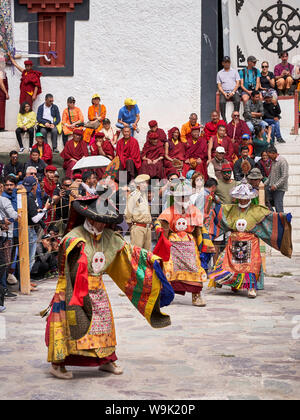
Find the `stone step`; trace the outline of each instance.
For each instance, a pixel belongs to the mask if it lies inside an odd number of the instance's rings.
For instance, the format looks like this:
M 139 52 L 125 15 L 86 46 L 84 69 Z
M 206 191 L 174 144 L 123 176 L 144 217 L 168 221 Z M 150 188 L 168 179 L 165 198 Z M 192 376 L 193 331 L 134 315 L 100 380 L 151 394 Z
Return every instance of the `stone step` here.
M 295 175 L 296 174 L 292 175 L 290 174 L 288 183 L 290 188 L 291 187 L 294 186 L 299 187 L 298 191 L 299 191 L 300 194 L 300 176 L 299 174 Z
M 286 196 L 290 196 L 299 195 L 300 193 L 300 186 L 299 184 L 295 185 L 290 183 L 290 179 L 294 177 L 292 176 L 291 178 L 290 176 L 289 183 L 289 189 L 287 193 L 286 192 Z
M 290 166 L 293 165 L 300 165 L 300 153 L 295 151 L 295 153 L 293 154 L 284 154 L 280 155 L 283 156 L 288 162 Z
M 289 165 L 289 176 L 294 175 L 300 175 L 300 164 L 298 165 Z
M 0 132 L 0 143 L 1 147 L 0 148 L 1 152 L 8 152 L 8 153 L 13 150 L 19 150 L 19 146 L 17 141 L 16 139 L 16 135 L 14 131 L 8 131 L 6 132 Z M 29 140 L 28 135 L 24 134 L 23 137 L 23 144 L 26 149 L 28 149 L 29 145 Z M 63 151 L 63 146 L 62 137 L 60 134 L 58 137 L 58 147 L 59 151 Z M 48 137 L 48 142 L 51 147 L 51 139 L 49 134 Z

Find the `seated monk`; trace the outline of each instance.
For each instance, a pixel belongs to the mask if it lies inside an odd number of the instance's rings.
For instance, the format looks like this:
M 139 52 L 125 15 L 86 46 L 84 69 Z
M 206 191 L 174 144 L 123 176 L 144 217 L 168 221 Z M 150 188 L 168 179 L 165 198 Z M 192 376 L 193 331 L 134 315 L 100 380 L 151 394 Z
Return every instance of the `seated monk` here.
M 211 163 L 212 159 L 214 158 L 216 153 L 216 149 L 219 147 L 223 147 L 225 150 L 225 158 L 228 162 L 232 163 L 233 154 L 234 152 L 233 145 L 231 139 L 227 136 L 226 131 L 226 124 L 222 125 L 221 124 L 218 128 L 217 135 L 212 137 L 210 140 L 208 144 L 208 164 Z
M 165 172 L 166 179 L 170 173 L 177 173 L 178 169 L 178 165 L 174 166 L 175 162 L 182 162 L 182 168 L 185 160 L 186 144 L 181 141 L 181 137 L 179 129 L 176 127 L 174 127 L 168 131 L 168 140 L 165 144 L 165 158 L 164 162 Z
M 141 154 L 142 161 L 142 165 L 139 171 L 139 174 L 146 174 L 150 176 L 150 178 L 155 178 L 162 179 L 164 176 L 164 168 L 163 163 L 165 152 L 164 146 L 163 142 L 159 140 L 159 134 L 156 132 L 152 132 L 146 137 L 148 138 L 145 144 Z
M 207 180 L 207 166 L 206 164 L 208 156 L 208 148 L 206 139 L 204 135 L 200 135 L 201 128 L 196 126 L 197 127 L 193 127 L 191 132 L 192 136 L 188 141 L 185 154 L 185 161 L 182 174 L 185 177 L 190 170 L 194 170 L 204 176 L 205 180 Z
M 94 156 L 98 156 L 98 155 L 107 157 L 108 159 L 113 160 L 115 156 L 115 150 L 110 140 L 105 140 L 105 134 L 102 132 L 96 132 L 95 135 L 95 140 L 96 142 L 91 145 L 91 154 Z M 101 180 L 103 176 L 105 171 L 105 168 L 98 168 L 95 170 L 98 178 Z
M 52 163 L 53 156 L 51 147 L 46 143 L 45 143 L 43 134 L 41 132 L 37 132 L 35 137 L 36 139 L 36 144 L 33 145 L 32 149 L 36 149 L 38 150 L 40 155 L 40 159 L 44 161 L 47 165 L 51 165 Z
M 128 177 L 128 182 L 129 182 L 136 177 L 139 170 L 141 166 L 141 159 L 140 150 L 138 142 L 135 138 L 131 136 L 131 128 L 128 126 L 122 129 L 123 137 L 117 142 L 116 155 L 120 160 L 120 170 L 127 171 Z
M 83 135 L 83 138 L 85 142 L 90 143 L 95 133 L 100 132 L 103 126 L 103 121 L 106 117 L 106 109 L 105 105 L 101 104 L 100 105 L 101 99 L 99 94 L 94 94 L 92 98 L 92 105 L 89 107 L 88 112 L 88 118 L 89 122 L 95 122 L 98 120 L 100 124 L 98 128 L 94 130 L 94 129 L 90 128 L 86 128 Z
M 226 122 L 222 120 L 220 120 L 220 115 L 218 111 L 213 111 L 211 115 L 211 121 L 206 124 L 205 127 L 205 135 L 208 142 L 212 137 L 217 135 L 218 128 L 221 124 L 222 125 L 226 126 Z
M 232 120 L 229 124 L 228 122 L 226 129 L 228 137 L 230 137 L 234 148 L 234 152 L 237 157 L 238 155 L 239 146 L 241 145 L 242 137 L 245 134 L 249 134 L 249 136 L 251 136 L 251 132 L 248 126 L 244 120 L 240 119 L 240 114 L 237 110 L 232 113 Z
M 196 113 L 192 113 L 189 118 L 189 121 L 186 123 L 182 125 L 181 132 L 181 139 L 183 143 L 187 143 L 188 139 L 192 138 L 191 137 L 192 128 L 198 126 L 199 126 L 198 121 L 198 117 Z
M 147 136 L 146 140 L 148 141 L 149 139 L 149 135 L 152 133 L 157 133 L 158 135 L 158 140 L 164 143 L 167 141 L 167 137 L 165 132 L 163 129 L 159 128 L 158 129 L 158 125 L 157 121 L 153 120 L 150 120 L 148 124 L 150 129 L 147 134 Z
M 79 160 L 84 157 L 89 155 L 88 150 L 87 143 L 82 140 L 83 136 L 83 131 L 79 129 L 75 129 L 73 132 L 73 138 L 68 141 L 67 142 L 63 150 L 60 155 L 64 160 L 63 168 L 65 169 L 66 177 L 72 178 L 72 169 Z

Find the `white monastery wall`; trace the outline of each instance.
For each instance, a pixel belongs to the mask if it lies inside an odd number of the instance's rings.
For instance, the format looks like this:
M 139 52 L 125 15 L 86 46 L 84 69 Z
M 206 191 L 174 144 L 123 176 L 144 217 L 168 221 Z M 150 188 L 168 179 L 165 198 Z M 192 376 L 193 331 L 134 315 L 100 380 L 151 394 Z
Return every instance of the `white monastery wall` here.
M 34 105 L 34 111 L 43 102 L 45 93 L 53 93 L 55 100 L 61 111 L 65 108 L 68 95 L 75 97 L 86 118 L 92 95 L 97 92 L 101 95 L 102 102 L 107 108 L 107 116 L 115 124 L 117 120 L 118 112 L 127 96 L 136 99 L 141 112 L 140 134 L 136 137 L 143 143 L 150 119 L 157 119 L 161 128 L 167 129 L 186 122 L 191 112 L 200 113 L 201 18 L 201 0 L 149 0 L 142 2 L 138 0 L 90 0 L 90 21 L 75 21 L 74 77 L 42 77 L 43 92 Z M 10 99 L 7 104 L 7 129 L 11 130 L 15 129 L 18 106 L 20 74 L 17 70 L 14 75 L 8 70 L 10 90 Z M 14 23 L 14 33 L 16 49 L 28 49 L 28 23 Z

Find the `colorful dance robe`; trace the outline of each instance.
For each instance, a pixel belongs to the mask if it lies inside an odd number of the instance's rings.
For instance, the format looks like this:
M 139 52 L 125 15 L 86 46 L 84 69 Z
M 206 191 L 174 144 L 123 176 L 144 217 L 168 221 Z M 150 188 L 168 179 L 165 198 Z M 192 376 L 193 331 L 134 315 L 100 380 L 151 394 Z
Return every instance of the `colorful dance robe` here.
M 200 293 L 203 286 L 203 282 L 207 281 L 206 268 L 211 256 L 215 251 L 213 244 L 210 239 L 207 231 L 203 224 L 203 217 L 200 211 L 195 206 L 190 205 L 186 212 L 183 214 L 176 211 L 176 207 L 172 206 L 164 211 L 159 217 L 156 223 L 156 231 L 161 233 L 169 240 L 170 253 L 170 258 L 164 258 L 163 254 L 167 245 L 163 247 L 157 246 L 154 251 L 158 255 L 164 259 L 163 269 L 166 277 L 177 294 L 185 294 L 185 292 L 196 293 Z
M 153 328 L 161 328 L 170 325 L 170 317 L 160 312 L 160 307 L 169 305 L 174 297 L 174 293 L 163 274 L 158 257 L 147 251 L 127 244 L 121 235 L 108 228 L 104 229 L 100 237 L 96 238 L 85 230 L 82 225 L 74 229 L 65 236 L 61 243 L 59 257 L 59 277 L 54 297 L 51 303 L 51 312 L 47 319 L 46 338 L 46 344 L 48 348 L 48 362 L 77 366 L 96 366 L 116 360 L 115 350 L 116 346 L 116 338 L 113 315 L 109 299 L 101 276 L 106 272 Z
M 209 287 L 214 287 L 217 285 L 226 285 L 236 289 L 260 289 L 260 283 L 263 282 L 263 271 L 259 240 L 260 239 L 270 246 L 279 251 L 285 256 L 291 258 L 292 254 L 291 223 L 291 214 L 286 215 L 282 213 L 273 213 L 266 207 L 252 203 L 247 211 L 242 212 L 238 205 L 226 205 L 215 208 L 215 214 L 211 214 L 209 219 L 209 233 L 214 238 L 225 232 L 231 231 L 231 235 L 226 246 L 225 250 L 220 256 L 214 268 L 209 274 Z M 242 231 L 237 231 L 242 227 Z

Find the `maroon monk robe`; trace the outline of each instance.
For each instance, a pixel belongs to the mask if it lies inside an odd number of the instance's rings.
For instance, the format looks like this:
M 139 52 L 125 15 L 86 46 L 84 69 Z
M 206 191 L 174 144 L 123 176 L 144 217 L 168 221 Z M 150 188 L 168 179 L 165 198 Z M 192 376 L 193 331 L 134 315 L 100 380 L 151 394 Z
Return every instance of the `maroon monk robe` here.
M 20 85 L 20 94 L 19 103 L 21 104 L 24 102 L 28 102 L 32 107 L 32 95 L 34 92 L 36 86 L 38 88 L 37 95 L 39 95 L 42 91 L 41 87 L 40 78 L 42 75 L 42 73 L 38 71 L 34 70 L 26 71 L 25 69 L 22 73 Z
M 207 123 L 205 126 L 205 130 L 204 128 L 206 140 L 209 141 L 211 137 L 216 135 L 218 130 L 218 128 L 221 124 L 222 125 L 226 127 L 226 122 L 222 120 L 219 120 L 219 122 L 215 124 L 212 121 Z
M 173 141 L 169 139 L 168 144 L 169 142 L 169 147 L 168 156 L 172 159 L 177 159 L 183 162 L 184 162 L 186 148 L 186 144 L 178 140 L 178 143 L 175 145 Z M 177 173 L 179 171 L 173 165 L 171 161 L 170 161 L 166 159 L 164 161 L 165 175 L 167 178 L 169 174 L 173 173 Z
M 185 156 L 185 160 L 195 159 L 194 160 L 201 158 L 202 163 L 197 165 L 194 169 L 190 164 L 185 163 L 183 169 L 182 175 L 185 177 L 189 170 L 193 169 L 197 172 L 201 173 L 207 181 L 207 169 L 208 147 L 206 138 L 201 135 L 195 144 L 193 139 L 188 140 Z
M 63 150 L 60 155 L 64 160 L 63 168 L 65 169 L 66 173 L 66 177 L 72 178 L 72 169 L 79 160 L 84 157 L 89 155 L 88 149 L 87 147 L 87 143 L 82 140 L 78 143 L 77 147 L 74 146 L 74 142 L 71 138 L 66 144 Z
M 251 132 L 248 126 L 245 121 L 241 120 L 240 120 L 238 124 L 235 126 L 232 121 L 228 124 L 227 125 L 227 136 L 234 140 L 233 145 L 234 149 L 234 153 L 235 153 L 237 157 L 239 153 L 239 147 L 241 143 L 242 135 L 247 134 L 251 136 Z
M 148 162 L 142 159 L 145 157 L 153 161 L 158 159 L 162 157 L 164 158 L 165 153 L 164 148 L 164 144 L 159 140 L 155 146 L 148 140 L 145 144 L 141 154 L 142 161 L 142 165 L 139 171 L 139 174 L 146 174 L 150 176 L 150 178 L 155 178 L 162 179 L 164 176 L 164 172 L 163 159 L 155 164 L 148 164 Z
M 136 169 L 139 170 L 141 166 L 141 159 L 140 150 L 138 142 L 134 137 L 130 137 L 126 143 L 124 138 L 120 139 L 117 143 L 116 154 L 116 156 L 119 156 L 121 165 L 121 169 L 124 170 L 126 167 L 126 161 L 131 160 L 132 160 Z
M 6 103 L 6 95 L 2 89 L 0 87 L 0 129 L 5 129 L 5 121 Z M 3 78 L 3 83 L 8 93 L 8 82 L 6 77 L 4 80 Z
M 164 143 L 167 141 L 167 137 L 165 131 L 162 129 L 158 128 L 155 132 L 156 133 L 157 133 L 159 137 L 158 136 L 158 140 Z M 149 139 L 149 135 L 152 133 L 153 133 L 150 129 L 147 134 L 146 141 L 150 140 Z
M 213 145 L 211 154 L 211 158 L 214 158 L 215 156 L 217 147 L 221 147 L 220 146 L 224 148 L 226 153 L 225 155 L 225 159 L 229 161 L 231 163 L 232 161 L 234 150 L 232 142 L 230 138 L 231 137 L 226 136 L 220 141 L 218 141 L 218 137 L 217 136 L 213 136 L 215 137 L 212 137 Z
M 106 140 L 102 142 L 102 149 L 104 153 L 105 154 L 103 155 L 112 160 L 115 156 L 115 150 L 113 146 L 109 140 Z M 94 143 L 90 146 L 91 148 L 91 154 L 92 156 L 96 156 L 100 155 L 99 150 L 96 143 Z M 96 168 L 95 171 L 97 175 L 98 179 L 102 179 L 103 176 L 106 169 L 107 168 Z

